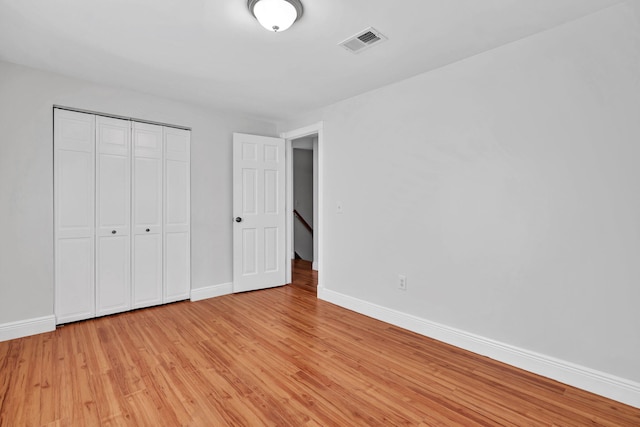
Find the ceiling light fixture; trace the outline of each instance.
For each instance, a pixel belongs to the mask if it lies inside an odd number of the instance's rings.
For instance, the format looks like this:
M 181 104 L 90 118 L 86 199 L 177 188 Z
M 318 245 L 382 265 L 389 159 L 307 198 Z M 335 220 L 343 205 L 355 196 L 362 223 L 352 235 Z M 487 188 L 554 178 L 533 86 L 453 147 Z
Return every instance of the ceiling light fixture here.
M 302 16 L 303 10 L 302 3 L 298 0 L 248 0 L 248 8 L 261 25 L 269 31 L 277 32 L 281 32 L 287 29 Z

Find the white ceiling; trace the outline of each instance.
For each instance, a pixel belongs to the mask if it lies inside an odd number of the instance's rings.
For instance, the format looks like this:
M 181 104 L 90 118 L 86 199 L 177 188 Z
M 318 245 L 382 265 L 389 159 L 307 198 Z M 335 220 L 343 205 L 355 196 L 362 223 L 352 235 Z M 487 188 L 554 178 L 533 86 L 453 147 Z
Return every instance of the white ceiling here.
M 103 83 L 269 119 L 284 119 L 447 64 L 522 38 L 619 3 L 624 0 L 302 0 L 305 9 L 302 19 L 286 32 L 274 34 L 263 29 L 251 15 L 243 0 L 0 0 L 0 59 Z M 351 54 L 336 44 L 370 26 L 380 31 L 390 40 L 357 55 Z

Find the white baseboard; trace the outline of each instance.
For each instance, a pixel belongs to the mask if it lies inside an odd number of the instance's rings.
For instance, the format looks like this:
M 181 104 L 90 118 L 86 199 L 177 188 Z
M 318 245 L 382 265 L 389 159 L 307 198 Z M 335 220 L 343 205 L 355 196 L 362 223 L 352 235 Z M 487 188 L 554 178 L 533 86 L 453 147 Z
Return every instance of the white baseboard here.
M 565 361 L 503 343 L 431 321 L 339 293 L 322 287 L 318 287 L 318 298 L 362 314 L 446 343 L 537 374 L 635 407 L 640 409 L 640 383 L 632 381 Z
M 191 301 L 198 301 L 206 299 L 225 295 L 233 293 L 233 283 L 223 283 L 225 284 L 214 285 L 202 288 L 192 289 L 191 292 Z
M 56 328 L 55 315 L 41 317 L 1 324 L 0 325 L 0 342 L 46 332 L 54 331 Z

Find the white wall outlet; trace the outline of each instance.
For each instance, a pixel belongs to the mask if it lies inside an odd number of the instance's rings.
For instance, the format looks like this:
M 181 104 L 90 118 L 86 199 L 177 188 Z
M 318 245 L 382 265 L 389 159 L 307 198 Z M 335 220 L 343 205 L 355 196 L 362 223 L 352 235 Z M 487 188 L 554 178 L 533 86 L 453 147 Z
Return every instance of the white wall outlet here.
M 339 213 L 343 213 L 343 206 L 342 202 L 338 201 L 336 204 L 336 212 Z
M 401 275 L 398 276 L 398 289 L 405 291 L 407 290 L 407 280 L 406 276 L 401 274 Z

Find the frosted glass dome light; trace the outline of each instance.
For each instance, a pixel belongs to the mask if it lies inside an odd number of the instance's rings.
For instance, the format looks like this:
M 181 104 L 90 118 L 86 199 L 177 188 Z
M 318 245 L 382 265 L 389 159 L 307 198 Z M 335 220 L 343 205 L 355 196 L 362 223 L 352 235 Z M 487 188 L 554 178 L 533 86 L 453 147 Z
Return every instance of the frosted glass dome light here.
M 297 20 L 302 16 L 302 3 L 298 0 L 249 0 L 248 5 L 249 9 L 263 27 L 270 31 L 277 32 L 281 32 L 287 29 Z

